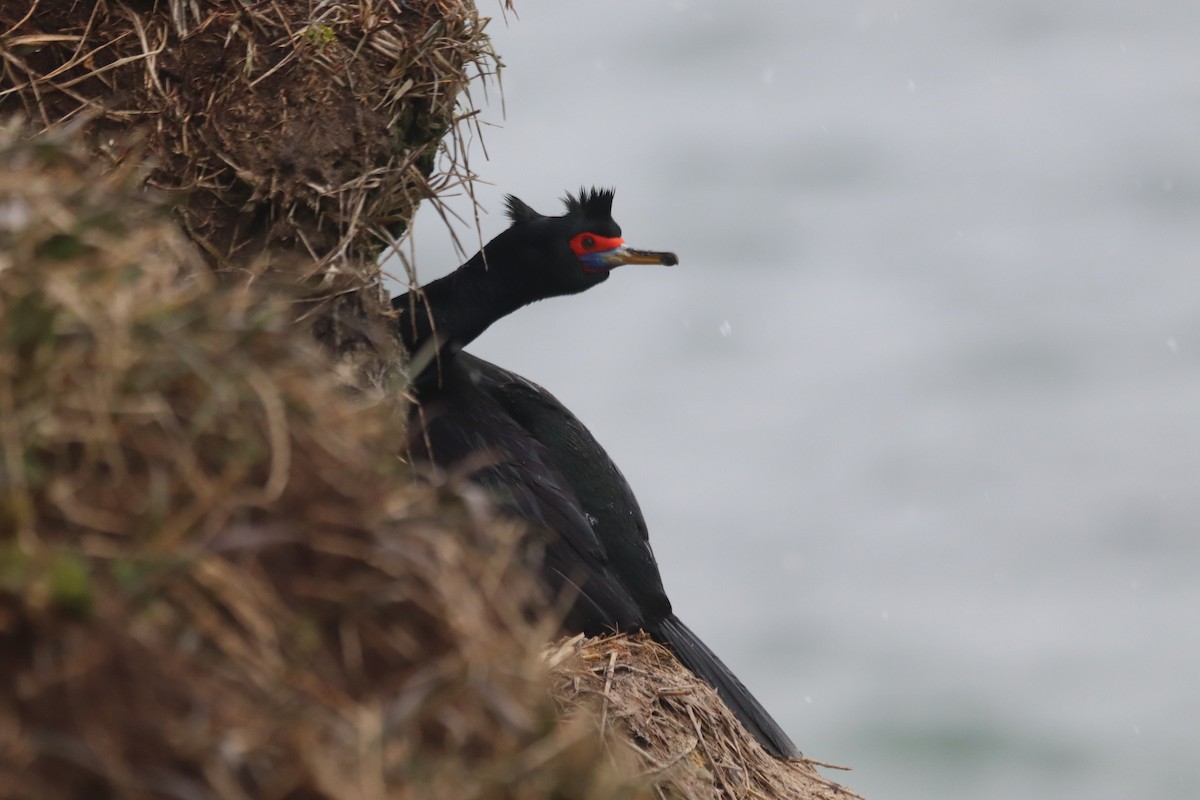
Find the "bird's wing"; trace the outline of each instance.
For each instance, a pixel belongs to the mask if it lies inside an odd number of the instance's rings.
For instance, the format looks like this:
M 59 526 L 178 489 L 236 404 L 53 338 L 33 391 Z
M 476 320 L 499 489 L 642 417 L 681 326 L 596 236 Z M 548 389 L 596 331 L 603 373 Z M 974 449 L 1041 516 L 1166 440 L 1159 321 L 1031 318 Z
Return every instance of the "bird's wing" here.
M 645 519 L 632 489 L 609 455 L 579 419 L 549 392 L 531 381 L 466 353 L 457 356 L 462 364 L 476 375 L 477 384 L 495 399 L 522 428 L 541 444 L 556 473 L 566 481 L 613 569 L 642 610 L 644 620 L 653 621 L 671 612 L 651 545 Z
M 557 468 L 547 448 L 514 419 L 488 392 L 480 388 L 477 377 L 464 370 L 460 354 L 445 375 L 442 390 L 428 393 L 418 418 L 425 430 L 413 434 L 411 447 L 416 458 L 430 461 L 447 471 L 469 469 L 469 480 L 486 490 L 503 513 L 528 523 L 533 533 L 542 535 L 542 570 L 552 590 L 578 593 L 568 623 L 574 628 L 591 633 L 642 627 L 642 614 L 623 580 L 613 573 L 609 558 L 568 481 Z

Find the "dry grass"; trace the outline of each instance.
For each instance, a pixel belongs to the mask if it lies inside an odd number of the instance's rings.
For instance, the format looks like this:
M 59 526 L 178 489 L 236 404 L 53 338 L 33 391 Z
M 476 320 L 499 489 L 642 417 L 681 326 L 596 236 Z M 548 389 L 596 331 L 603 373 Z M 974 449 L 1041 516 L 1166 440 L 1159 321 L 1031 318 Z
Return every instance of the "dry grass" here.
M 499 65 L 473 3 L 462 0 L 348 0 L 326 3 L 298 0 L 246 3 L 217 0 L 174 0 L 157 3 L 57 0 L 35 0 L 31 3 L 5 3 L 0 11 L 1 113 L 21 112 L 42 129 L 83 118 L 94 143 L 114 162 L 126 158 L 130 130 L 142 137 L 155 164 L 148 178 L 154 187 L 184 191 L 182 218 L 191 237 L 222 262 L 235 261 L 240 250 L 299 249 L 327 265 L 349 256 L 367 263 L 405 231 L 417 203 L 454 183 L 470 185 L 462 159 L 448 161 L 451 172 L 428 184 L 438 146 L 475 115 L 459 98 L 473 78 L 494 73 Z
M 667 649 L 644 636 L 620 636 L 593 639 L 578 637 L 560 642 L 546 656 L 554 671 L 554 694 L 567 715 L 582 711 L 583 718 L 598 726 L 613 750 L 628 758 L 631 753 L 637 772 L 650 781 L 659 798 L 710 798 L 724 800 L 765 800 L 769 798 L 793 798 L 797 800 L 861 800 L 858 795 L 817 773 L 815 766 L 833 766 L 803 758 L 784 762 L 769 755 L 744 729 L 711 687 L 698 681 Z
M 393 455 L 402 435 L 402 414 L 385 399 L 346 393 L 308 336 L 295 334 L 288 303 L 253 282 L 220 286 L 162 208 L 144 199 L 133 173 L 106 171 L 78 148 L 44 137 L 25 143 L 10 129 L 0 138 L 0 664 L 0 779 L 6 797 L 368 798 L 616 797 L 627 793 L 598 759 L 595 737 L 557 721 L 539 651 L 550 630 L 528 612 L 540 596 L 518 559 L 516 533 L 490 519 L 484 503 L 467 489 L 416 486 Z
M 387 309 L 377 257 L 405 232 L 418 203 L 459 187 L 470 193 L 472 178 L 460 140 L 476 123 L 469 88 L 473 79 L 495 75 L 500 68 L 481 18 L 471 0 L 271 0 L 251 3 L 228 0 L 165 0 L 153 3 L 127 0 L 0 2 L 0 119 L 16 113 L 41 130 L 77 121 L 100 158 L 114 166 L 132 157 L 150 162 L 146 183 L 169 194 L 178 220 L 210 264 L 222 269 L 272 269 L 290 274 L 289 284 L 302 283 L 314 334 L 343 360 L 359 382 L 395 385 L 399 353 L 382 320 Z M 455 156 L 436 162 L 442 146 Z

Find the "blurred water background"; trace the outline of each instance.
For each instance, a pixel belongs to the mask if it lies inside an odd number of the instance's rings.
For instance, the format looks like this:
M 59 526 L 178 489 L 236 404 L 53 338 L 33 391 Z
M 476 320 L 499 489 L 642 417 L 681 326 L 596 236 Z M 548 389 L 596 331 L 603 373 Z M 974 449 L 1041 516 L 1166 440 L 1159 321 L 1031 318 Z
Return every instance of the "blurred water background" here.
M 803 3 L 660 0 L 555 3 L 521 0 L 505 22 L 497 4 L 491 30 L 503 60 L 503 109 L 494 86 L 482 118 L 492 124 L 471 147 L 486 240 L 505 227 L 500 198 L 511 191 L 544 213 L 560 213 L 559 196 L 583 183 L 618 187 L 614 211 L 630 245 L 678 251 L 679 268 L 626 267 L 589 294 L 543 302 L 497 324 L 471 349 L 548 387 L 590 426 L 637 490 L 675 610 L 728 661 L 810 756 L 854 766 L 843 781 L 872 800 L 943 797 L 1174 800 L 1200 797 L 1200 6 L 1190 0 L 1015 0 Z M 414 231 L 414 255 L 424 281 L 460 263 L 440 219 L 426 208 Z M 457 228 L 472 253 L 480 240 L 469 223 Z

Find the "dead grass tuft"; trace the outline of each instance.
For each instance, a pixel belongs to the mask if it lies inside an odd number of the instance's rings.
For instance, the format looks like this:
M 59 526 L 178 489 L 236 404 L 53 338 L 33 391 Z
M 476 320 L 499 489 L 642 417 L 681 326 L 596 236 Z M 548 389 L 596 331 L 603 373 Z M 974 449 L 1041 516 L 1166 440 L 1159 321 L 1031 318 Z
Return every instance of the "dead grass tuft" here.
M 458 103 L 474 77 L 494 74 L 500 65 L 484 32 L 486 23 L 469 0 L 352 0 L 324 3 L 294 0 L 248 3 L 203 0 L 144 3 L 37 0 L 31 4 L 5 3 L 0 11 L 0 114 L 19 112 L 41 129 L 83 119 L 95 144 L 115 163 L 127 157 L 131 131 L 143 137 L 154 163 L 149 184 L 183 194 L 181 208 L 186 230 L 220 263 L 243 261 L 238 252 L 278 248 L 303 251 L 326 266 L 348 258 L 366 265 L 405 231 L 417 202 L 452 183 L 465 184 L 471 177 L 458 159 L 433 187 L 427 182 L 441 141 L 475 116 Z
M 113 166 L 131 159 L 148 161 L 147 185 L 168 193 L 181 226 L 213 267 L 286 272 L 290 284 L 302 284 L 314 335 L 345 361 L 358 382 L 393 383 L 400 354 L 385 330 L 386 299 L 378 264 L 380 253 L 404 235 L 419 202 L 453 190 L 474 191 L 461 138 L 478 133 L 470 92 L 472 80 L 497 76 L 500 65 L 485 31 L 487 23 L 470 0 L 375 0 L 235 2 L 224 0 L 165 0 L 161 2 L 36 0 L 30 3 L 0 3 L 0 119 L 19 114 L 36 130 L 72 124 L 82 127 L 98 158 Z M 438 148 L 447 147 L 451 157 L 437 161 Z
M 727 800 L 765 800 L 769 798 L 791 798 L 795 800 L 862 800 L 858 795 L 817 773 L 815 766 L 837 767 L 803 758 L 785 762 L 768 755 L 741 725 L 712 688 L 697 680 L 667 649 L 644 636 L 617 636 L 589 639 L 579 636 L 557 643 L 546 655 L 553 671 L 555 696 L 567 715 L 578 714 L 601 729 L 611 749 L 628 759 L 631 753 L 636 772 L 651 783 L 658 798 L 708 798 Z
M 289 300 L 256 281 L 220 284 L 160 206 L 146 200 L 137 175 L 106 169 L 80 148 L 45 135 L 26 142 L 11 128 L 0 133 L 0 680 L 0 778 L 7 797 L 435 798 L 616 797 L 620 783 L 599 763 L 594 736 L 557 721 L 539 651 L 549 630 L 527 612 L 540 598 L 517 556 L 518 536 L 490 518 L 480 499 L 464 488 L 416 486 L 394 456 L 404 416 L 384 397 L 346 391 L 308 336 L 294 331 Z

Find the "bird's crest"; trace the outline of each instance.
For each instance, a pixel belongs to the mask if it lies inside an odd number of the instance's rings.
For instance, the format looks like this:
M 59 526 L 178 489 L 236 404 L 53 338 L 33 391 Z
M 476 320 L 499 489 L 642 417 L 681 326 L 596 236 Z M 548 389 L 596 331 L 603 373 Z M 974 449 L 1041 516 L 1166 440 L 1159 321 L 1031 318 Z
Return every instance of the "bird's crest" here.
M 531 221 L 543 217 L 526 203 L 513 195 L 506 195 L 505 203 L 507 216 L 514 224 Z
M 614 196 L 615 190 L 610 188 L 593 188 L 581 188 L 578 194 L 574 196 L 569 193 L 563 198 L 567 211 L 569 215 L 577 214 L 586 218 L 603 220 L 611 218 L 611 208 Z

